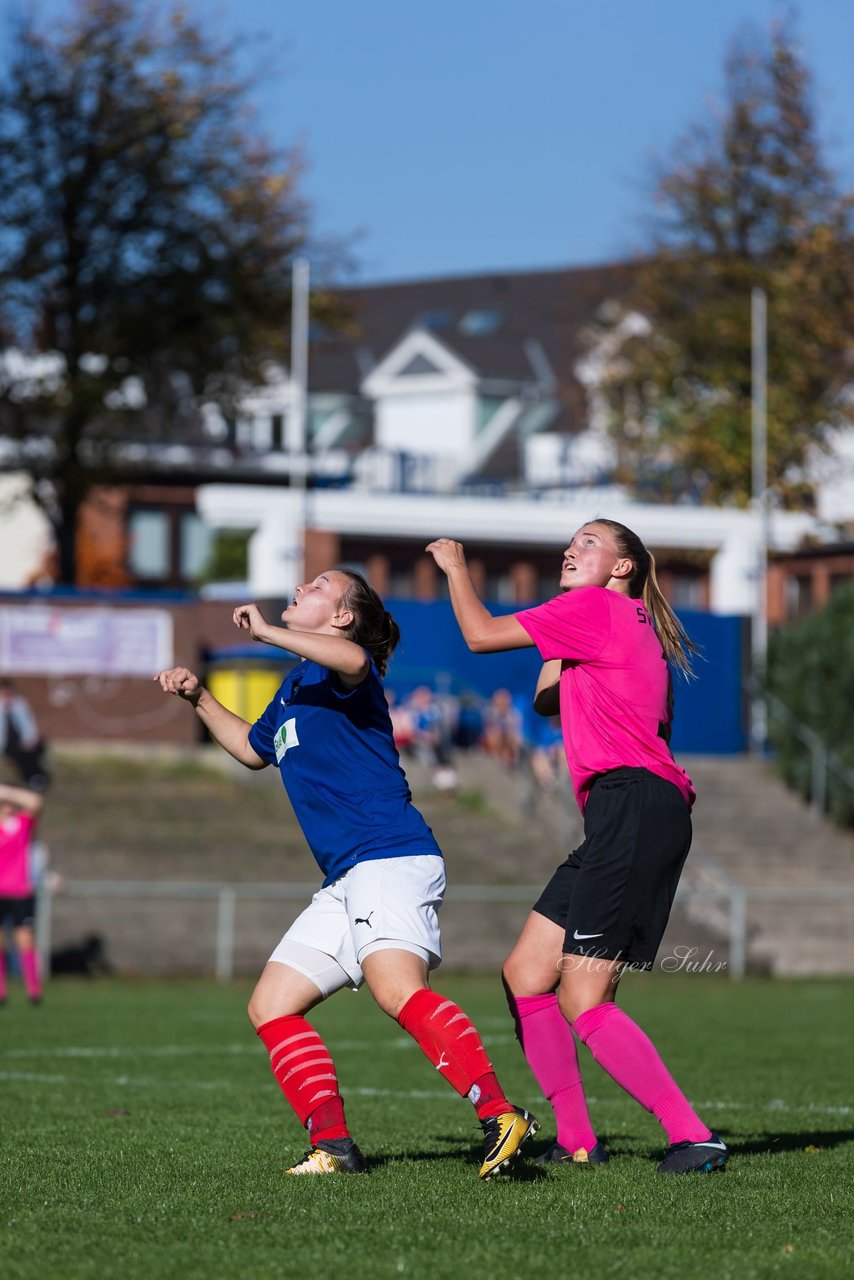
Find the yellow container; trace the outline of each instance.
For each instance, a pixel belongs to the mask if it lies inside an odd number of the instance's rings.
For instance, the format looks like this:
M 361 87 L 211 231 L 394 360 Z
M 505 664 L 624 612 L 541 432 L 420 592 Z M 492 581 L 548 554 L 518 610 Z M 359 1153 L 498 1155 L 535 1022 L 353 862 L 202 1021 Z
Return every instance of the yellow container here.
M 283 679 L 283 671 L 264 664 L 255 665 L 247 664 L 217 666 L 211 669 L 207 681 L 207 686 L 215 698 L 230 711 L 251 723 L 259 718 L 275 695 Z

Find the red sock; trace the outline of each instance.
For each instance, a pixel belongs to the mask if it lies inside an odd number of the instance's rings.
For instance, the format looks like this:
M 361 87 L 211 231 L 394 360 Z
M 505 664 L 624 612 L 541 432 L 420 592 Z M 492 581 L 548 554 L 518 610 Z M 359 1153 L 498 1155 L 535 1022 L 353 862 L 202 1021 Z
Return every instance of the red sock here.
M 467 1016 L 454 1002 L 427 988 L 423 988 L 411 996 L 398 1015 L 398 1024 L 413 1037 L 429 1060 L 458 1093 L 471 1101 L 480 1119 L 507 1113 L 513 1110 L 498 1082 L 477 1031 Z
M 272 1020 L 257 1028 L 257 1033 L 267 1048 L 273 1073 L 281 1089 L 300 1121 L 309 1131 L 313 1146 L 322 1140 L 349 1136 L 334 1065 L 328 1050 L 319 1034 L 302 1016 L 287 1016 Z

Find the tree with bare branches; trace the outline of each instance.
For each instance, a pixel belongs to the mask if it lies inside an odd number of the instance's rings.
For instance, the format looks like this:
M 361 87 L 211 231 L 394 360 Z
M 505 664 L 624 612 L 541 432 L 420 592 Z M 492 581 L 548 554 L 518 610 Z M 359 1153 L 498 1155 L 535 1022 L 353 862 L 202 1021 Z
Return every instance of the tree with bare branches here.
M 851 196 L 843 193 L 825 163 L 813 111 L 811 78 L 790 25 L 776 25 L 767 37 L 749 31 L 733 45 L 727 62 L 724 110 L 694 128 L 655 175 L 650 251 L 638 264 L 631 295 L 603 311 L 586 336 L 591 350 L 602 354 L 600 384 L 617 453 L 619 477 L 648 501 L 688 499 L 745 506 L 751 494 L 751 289 L 759 285 L 767 291 L 769 338 L 768 367 L 769 479 L 782 504 L 808 507 L 812 498 L 808 464 L 812 450 L 825 448 L 835 429 L 851 424 L 852 338 L 854 334 L 854 245 Z
M 0 433 L 7 441 L 1 466 L 27 472 L 56 533 L 62 582 L 75 581 L 75 531 L 80 507 L 92 485 L 114 477 L 123 440 L 184 441 L 197 432 L 201 403 L 233 404 L 268 359 L 286 355 L 292 259 L 308 241 L 307 209 L 300 194 L 301 161 L 297 151 L 277 151 L 258 134 L 250 106 L 258 76 L 240 71 L 240 44 L 220 41 L 183 9 L 130 0 L 75 0 L 66 19 L 49 27 L 28 17 L 17 22 L 0 75 L 0 348 Z

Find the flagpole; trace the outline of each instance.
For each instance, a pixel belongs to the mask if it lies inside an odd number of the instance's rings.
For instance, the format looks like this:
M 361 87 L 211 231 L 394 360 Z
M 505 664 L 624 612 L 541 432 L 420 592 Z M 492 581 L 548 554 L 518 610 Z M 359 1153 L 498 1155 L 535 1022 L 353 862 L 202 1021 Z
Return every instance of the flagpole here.
M 769 542 L 769 509 L 767 423 L 767 298 L 763 288 L 753 287 L 751 295 L 751 436 L 752 458 L 752 506 L 755 518 L 756 563 L 754 601 L 752 623 L 752 684 L 750 737 L 752 750 L 758 754 L 764 750 L 767 734 L 767 711 L 764 688 L 768 639 L 767 596 L 767 577 Z

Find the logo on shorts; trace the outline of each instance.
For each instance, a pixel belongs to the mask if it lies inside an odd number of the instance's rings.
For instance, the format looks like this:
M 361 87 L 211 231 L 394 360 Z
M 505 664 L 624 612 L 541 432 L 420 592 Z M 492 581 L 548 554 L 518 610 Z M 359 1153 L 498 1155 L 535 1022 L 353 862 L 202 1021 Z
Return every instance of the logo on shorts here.
M 596 933 L 579 933 L 577 929 L 573 932 L 573 939 L 580 941 L 604 936 L 602 932 Z
M 371 923 L 371 918 L 374 913 L 373 909 L 367 918 L 354 918 L 354 924 L 358 925 L 361 923 L 366 925 L 370 928 L 373 927 Z

